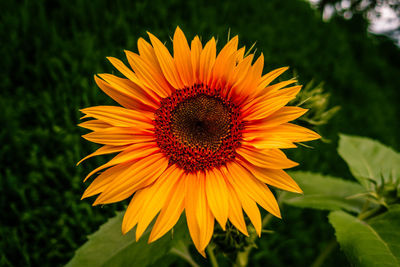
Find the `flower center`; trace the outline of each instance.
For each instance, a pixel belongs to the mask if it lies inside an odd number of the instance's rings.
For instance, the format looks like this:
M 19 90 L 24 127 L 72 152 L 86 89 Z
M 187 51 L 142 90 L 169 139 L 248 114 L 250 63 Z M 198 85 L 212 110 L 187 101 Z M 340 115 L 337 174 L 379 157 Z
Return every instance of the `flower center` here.
M 220 90 L 212 89 L 206 86 L 199 84 L 191 87 L 175 91 L 171 96 L 164 98 L 161 102 L 161 107 L 155 112 L 155 131 L 157 143 L 163 153 L 169 158 L 170 164 L 176 164 L 180 167 L 189 172 L 194 172 L 221 166 L 234 159 L 236 155 L 235 149 L 240 146 L 241 132 L 243 125 L 242 121 L 239 119 L 240 109 L 220 94 Z
M 178 104 L 176 108 L 172 111 L 171 126 L 172 132 L 177 140 L 189 147 L 197 149 L 208 149 L 215 152 L 220 146 L 223 138 L 230 134 L 230 124 L 231 118 L 229 111 L 219 99 L 202 94 Z

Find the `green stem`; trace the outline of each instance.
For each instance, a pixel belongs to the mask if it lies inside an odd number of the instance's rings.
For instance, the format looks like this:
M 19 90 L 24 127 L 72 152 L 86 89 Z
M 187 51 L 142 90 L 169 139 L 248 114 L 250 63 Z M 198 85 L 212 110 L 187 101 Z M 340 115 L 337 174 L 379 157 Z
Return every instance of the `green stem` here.
M 234 267 L 243 267 L 247 266 L 248 262 L 248 258 L 252 247 L 246 247 L 244 251 L 243 252 L 239 252 L 236 259 L 236 264 L 235 262 Z
M 247 266 L 250 253 L 254 247 L 255 246 L 250 245 L 245 248 L 244 251 L 238 253 L 236 260 L 235 267 L 243 267 Z M 269 213 L 263 218 L 262 223 L 262 229 L 266 227 L 274 217 L 272 214 Z M 254 230 L 254 232 L 250 234 L 250 238 L 249 236 L 250 242 L 248 243 L 253 244 L 258 237 Z M 283 198 L 284 192 L 283 193 L 282 191 L 277 200 L 278 204 L 279 206 L 279 204 Z
M 193 267 L 200 267 L 193 259 L 190 254 L 187 247 L 182 240 L 176 246 L 171 249 L 171 253 L 172 253 L 182 258 L 183 259 Z
M 214 248 L 212 244 L 211 244 L 207 246 L 206 250 L 210 260 L 212 267 L 219 267 L 216 257 L 214 253 Z
M 381 206 L 378 207 L 370 210 L 368 210 L 364 212 L 359 214 L 358 219 L 363 220 L 365 220 L 369 218 L 374 216 L 375 214 L 381 210 Z
M 265 228 L 273 218 L 273 215 L 269 213 L 263 218 L 262 223 L 262 228 Z
M 325 248 L 319 255 L 315 260 L 311 266 L 312 267 L 318 267 L 322 266 L 325 261 L 328 257 L 336 248 L 338 244 L 336 240 L 337 239 L 332 239 L 327 245 Z

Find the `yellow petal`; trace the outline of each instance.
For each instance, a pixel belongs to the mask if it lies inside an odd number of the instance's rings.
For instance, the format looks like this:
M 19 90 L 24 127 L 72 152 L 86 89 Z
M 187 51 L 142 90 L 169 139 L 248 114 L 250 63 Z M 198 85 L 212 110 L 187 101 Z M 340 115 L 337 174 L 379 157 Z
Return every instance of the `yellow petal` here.
M 164 76 L 161 68 L 158 62 L 158 60 L 153 47 L 146 41 L 142 38 L 138 38 L 138 47 L 139 53 L 142 59 L 156 72 L 160 74 L 165 80 L 165 76 Z M 172 88 L 168 82 L 168 94 Z
M 179 26 L 176 29 L 173 39 L 174 58 L 177 70 L 180 75 L 182 81 L 186 87 L 192 86 L 194 82 L 193 75 L 193 69 L 191 59 L 191 52 L 186 38 Z
M 262 182 L 278 188 L 284 190 L 297 193 L 302 193 L 302 191 L 295 181 L 284 171 L 279 169 L 272 169 L 262 168 L 255 166 L 251 164 L 247 164 L 246 162 L 240 161 L 240 164 L 244 166 L 247 170 L 251 172 L 256 178 Z
M 103 130 L 96 131 L 82 136 L 84 138 L 92 142 L 107 145 L 112 145 L 116 146 L 148 142 L 154 142 L 155 138 L 154 133 L 151 131 L 140 130 L 136 127 L 111 127 Z
M 172 188 L 176 185 L 177 181 L 182 177 L 183 173 L 183 169 L 176 167 L 176 165 L 172 165 L 166 170 L 160 176 L 151 187 L 148 193 L 153 197 L 147 199 L 147 201 L 141 204 L 144 208 L 141 212 L 136 230 L 136 240 L 137 242 L 150 223 L 156 215 L 166 203 L 167 198 L 170 193 Z
M 165 77 L 172 86 L 177 89 L 181 89 L 184 88 L 184 84 L 181 80 L 176 67 L 174 61 L 167 48 L 163 45 L 159 39 L 150 33 L 148 32 L 149 36 L 159 63 Z
M 160 96 L 152 91 L 143 86 L 141 87 L 137 85 L 128 79 L 121 78 L 111 74 L 98 74 L 98 76 L 108 83 L 109 87 L 110 86 L 121 95 L 128 98 L 130 102 L 131 101 L 137 102 L 140 104 L 137 104 L 138 108 L 141 108 L 141 106 L 150 107 L 150 112 L 154 112 L 158 108 L 160 104 Z
M 185 177 L 186 182 L 185 205 L 185 211 L 187 223 L 190 235 L 197 250 L 201 252 L 200 245 L 200 231 L 198 223 L 196 216 L 197 204 L 198 199 L 197 176 L 191 173 L 188 173 L 186 179 Z
M 125 234 L 129 231 L 137 224 L 140 214 L 141 210 L 143 207 L 142 203 L 146 201 L 149 197 L 153 197 L 147 192 L 150 190 L 150 187 L 146 187 L 137 191 L 132 198 L 124 215 L 123 221 L 122 224 L 122 233 Z
M 92 175 L 97 172 L 106 168 L 119 164 L 126 162 L 130 162 L 150 155 L 159 151 L 159 149 L 155 144 L 147 143 L 137 143 L 139 144 L 134 144 L 127 147 L 124 151 L 120 153 L 108 162 L 107 163 L 100 166 L 88 174 L 84 180 L 85 181 Z
M 101 130 L 110 127 L 112 127 L 113 126 L 109 124 L 99 120 L 89 120 L 91 121 L 86 121 L 82 123 L 78 124 L 78 126 L 94 131 Z
M 238 36 L 233 37 L 221 50 L 216 59 L 214 65 L 210 79 L 207 83 L 211 88 L 217 88 L 219 80 L 225 76 L 227 72 L 231 72 L 233 68 L 236 64 L 236 56 L 238 41 Z
M 185 190 L 186 180 L 186 176 L 182 176 L 178 181 L 175 186 L 171 191 L 154 225 L 151 233 L 149 238 L 149 242 L 153 242 L 161 237 L 171 229 L 177 222 L 184 208 Z
M 137 126 L 149 129 L 153 128 L 153 118 L 154 114 L 141 112 L 138 111 L 115 106 L 96 106 L 79 110 L 83 113 L 91 117 L 98 119 L 113 126 L 120 127 L 130 127 Z
M 120 146 L 115 146 L 105 145 L 101 147 L 94 152 L 90 154 L 82 159 L 77 163 L 77 166 L 85 160 L 94 156 L 95 156 L 114 153 L 122 151 L 126 149 L 130 145 Z
M 227 181 L 227 185 L 229 196 L 229 215 L 228 217 L 232 224 L 241 232 L 248 237 L 248 233 L 244 219 L 242 210 L 242 206 L 237 194 L 230 183 L 228 182 Z M 225 174 L 229 175 L 228 171 L 226 169 L 224 165 L 221 169 Z M 226 177 L 227 178 L 230 176 Z
M 126 55 L 129 63 L 134 71 L 146 87 L 148 93 L 154 96 L 155 95 L 161 96 L 163 98 L 167 97 L 171 92 L 170 86 L 166 80 L 162 72 L 160 73 L 154 68 L 149 64 L 144 61 L 140 56 L 132 52 L 125 50 Z
M 210 79 L 211 75 L 211 72 L 215 62 L 216 56 L 216 43 L 214 37 L 205 45 L 205 46 L 201 53 L 200 57 L 199 76 L 200 82 L 206 85 Z
M 149 185 L 153 182 L 158 179 L 168 166 L 168 161 L 162 153 L 156 153 L 135 162 L 127 169 L 116 177 L 112 185 L 107 188 L 100 194 L 96 200 L 93 205 L 113 203 L 121 200 L 131 195 L 136 191 L 144 187 Z
M 296 119 L 300 117 L 308 111 L 308 109 L 304 109 L 299 107 L 291 106 L 285 106 L 280 109 L 269 116 L 263 120 L 257 123 L 251 124 L 246 126 L 246 130 L 259 130 L 266 131 L 270 128 L 272 128 L 284 123 L 295 120 Z
M 145 40 L 143 38 L 139 38 L 137 44 L 139 53 L 143 60 L 147 62 L 148 64 L 153 63 L 155 68 L 160 69 L 158 70 L 162 71 L 157 61 L 157 58 L 154 50 L 150 43 L 149 43 Z
M 256 88 L 260 91 L 259 92 L 269 85 L 270 83 L 287 70 L 290 68 L 288 67 L 284 67 L 280 68 L 273 70 L 266 74 L 261 78 L 259 86 Z
M 252 223 L 259 237 L 261 235 L 262 225 L 260 212 L 255 201 L 254 200 L 250 198 L 249 194 L 253 193 L 251 192 L 246 192 L 241 186 L 237 185 L 233 178 L 232 180 L 231 178 L 230 183 L 235 186 L 233 186 L 233 187 L 237 194 L 244 210 Z M 238 179 L 243 179 L 243 177 L 239 177 Z
M 278 126 L 270 129 L 268 131 L 275 134 L 280 136 L 282 138 L 286 138 L 291 140 L 294 142 L 299 142 L 315 140 L 321 138 L 321 136 L 315 132 L 304 127 L 290 123 L 285 123 L 283 124 Z
M 122 61 L 116 58 L 112 57 L 107 57 L 107 58 L 114 67 L 118 70 L 126 77 L 131 81 L 137 85 L 143 88 L 144 88 L 144 86 L 143 84 L 134 72 L 127 67 Z
M 200 238 L 199 242 L 200 251 L 204 251 L 204 250 L 210 241 L 213 233 L 214 225 L 214 217 L 209 207 L 207 202 L 205 185 L 206 181 L 205 173 L 201 171 L 197 173 L 197 195 L 196 216 L 198 223 L 200 234 Z
M 94 76 L 95 81 L 99 88 L 108 95 L 114 100 L 121 105 L 126 108 L 133 109 L 142 109 L 146 110 L 146 109 L 155 111 L 156 109 L 155 110 L 156 105 L 155 104 L 151 104 L 149 101 L 145 101 L 145 99 L 142 101 L 134 94 L 126 90 L 112 86 L 106 82 L 96 76 Z
M 236 60 L 238 64 L 239 63 L 244 59 L 245 49 L 246 47 L 244 46 L 239 49 L 238 50 L 237 56 Z
M 191 43 L 191 59 L 193 70 L 193 75 L 195 84 L 196 83 L 199 81 L 200 69 L 200 58 L 202 50 L 202 45 L 200 40 L 198 36 L 195 36 Z
M 115 166 L 108 169 L 103 172 L 98 176 L 96 178 L 85 191 L 81 199 L 82 199 L 96 195 L 104 191 L 112 182 L 116 177 L 131 166 L 130 162 L 126 163 L 123 163 Z
M 271 149 L 265 150 L 257 149 L 253 147 L 245 146 L 241 146 L 236 150 L 238 154 L 242 156 L 242 158 L 254 165 L 264 168 L 278 169 L 282 169 L 291 168 L 298 165 L 297 163 L 290 160 L 278 149 Z
M 206 183 L 206 188 L 207 198 L 208 204 L 217 221 L 218 221 L 221 226 L 224 231 L 225 227 L 228 217 L 229 209 L 228 195 L 228 191 L 225 179 L 219 170 L 215 169 L 207 172 Z
M 297 82 L 297 80 L 286 80 L 288 81 L 284 81 L 265 87 L 266 88 L 261 88 L 259 89 L 264 91 L 261 93 L 267 93 L 276 91 L 289 85 Z
M 264 119 L 283 107 L 291 100 L 294 99 L 297 94 L 300 90 L 302 86 L 296 86 L 294 87 L 280 90 L 280 92 L 270 96 L 264 96 L 261 98 L 252 101 L 253 105 L 246 104 L 243 108 L 243 115 L 245 119 L 249 121 L 253 120 L 257 120 Z
M 252 63 L 254 55 L 250 53 L 250 55 L 243 59 L 237 66 L 234 70 L 234 74 L 230 76 L 230 80 L 227 82 L 228 86 L 232 84 L 233 89 L 232 89 L 230 94 L 231 94 L 235 95 L 240 93 L 242 88 L 245 88 L 241 85 L 246 78 Z M 237 92 L 236 93 L 236 94 L 233 93 Z
M 259 181 L 247 170 L 242 166 L 236 162 L 233 162 L 227 165 L 228 170 L 231 175 L 232 182 L 235 184 L 235 188 L 239 188 L 245 192 L 248 192 L 248 195 L 261 206 L 266 210 L 275 216 L 281 218 L 279 207 L 277 202 L 274 196 L 267 186 Z
M 303 127 L 294 124 L 288 123 L 284 123 L 272 128 L 263 129 L 259 129 L 251 132 L 247 132 L 243 133 L 243 139 L 254 146 L 260 149 L 273 148 L 291 148 L 294 142 L 302 142 L 314 140 L 319 139 L 321 136 L 313 131 Z
M 290 139 L 282 138 L 278 135 L 269 134 L 269 132 L 267 131 L 258 131 L 254 132 L 244 132 L 242 136 L 243 140 L 241 144 L 254 147 L 258 149 L 264 150 L 273 149 L 277 149 L 277 148 L 281 149 L 296 148 L 297 146 Z

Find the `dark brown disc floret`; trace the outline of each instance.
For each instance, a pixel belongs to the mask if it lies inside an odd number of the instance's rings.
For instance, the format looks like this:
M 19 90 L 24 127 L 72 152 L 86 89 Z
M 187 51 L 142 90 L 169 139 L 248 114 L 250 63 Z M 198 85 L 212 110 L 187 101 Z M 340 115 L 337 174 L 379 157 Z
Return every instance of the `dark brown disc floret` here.
M 240 146 L 241 134 L 243 124 L 240 118 L 240 109 L 235 105 L 220 94 L 220 90 L 210 88 L 201 84 L 198 84 L 191 87 L 178 90 L 162 100 L 160 108 L 155 112 L 155 131 L 157 143 L 161 150 L 168 158 L 171 164 L 176 164 L 181 168 L 189 172 L 194 172 L 219 167 L 234 159 L 237 156 L 235 150 Z

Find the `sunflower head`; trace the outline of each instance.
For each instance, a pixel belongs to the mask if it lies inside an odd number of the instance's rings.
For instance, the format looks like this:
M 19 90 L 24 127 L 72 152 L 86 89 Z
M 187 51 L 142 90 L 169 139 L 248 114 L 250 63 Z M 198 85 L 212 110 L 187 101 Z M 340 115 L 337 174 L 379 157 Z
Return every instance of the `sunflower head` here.
M 288 68 L 284 67 L 263 74 L 264 60 L 262 53 L 256 60 L 253 53 L 245 53 L 245 47 L 238 48 L 238 36 L 233 37 L 217 54 L 216 42 L 213 37 L 204 46 L 197 35 L 189 45 L 183 32 L 177 27 L 173 39 L 173 56 L 159 39 L 149 32 L 150 43 L 141 38 L 138 41 L 138 54 L 125 50 L 129 67 L 116 58 L 107 58 L 124 77 L 119 77 L 109 74 L 98 74 L 95 78 L 97 85 L 121 106 L 99 106 L 82 109 L 86 121 L 79 125 L 93 131 L 83 136 L 87 140 L 104 145 L 96 151 L 83 159 L 102 154 L 118 153 L 110 161 L 90 172 L 86 179 L 94 174 L 98 175 L 84 193 L 82 198 L 99 195 L 93 205 L 113 203 L 132 197 L 123 219 L 122 230 L 125 234 L 136 225 L 136 238 L 139 239 L 152 220 L 157 217 L 148 242 L 155 241 L 170 230 L 184 212 L 192 241 L 202 255 L 212 236 L 216 220 L 224 231 L 228 221 L 244 235 L 248 235 L 243 211 L 247 214 L 257 233 L 261 235 L 261 216 L 257 204 L 275 216 L 280 217 L 279 207 L 269 186 L 294 192 L 302 192 L 297 184 L 283 169 L 294 167 L 296 163 L 287 158 L 281 149 L 296 147 L 296 143 L 320 138 L 319 134 L 289 122 L 306 113 L 305 109 L 285 105 L 294 98 L 301 88 L 294 79 L 270 84 Z

